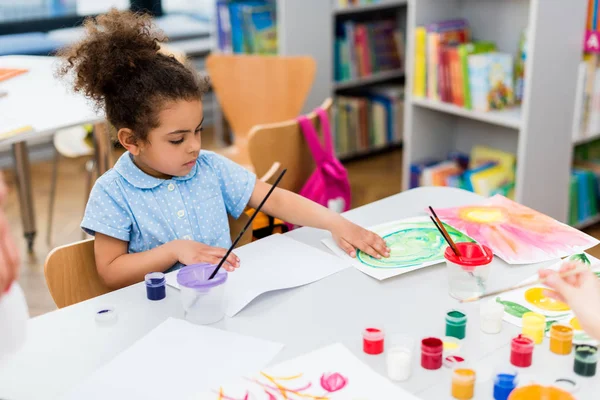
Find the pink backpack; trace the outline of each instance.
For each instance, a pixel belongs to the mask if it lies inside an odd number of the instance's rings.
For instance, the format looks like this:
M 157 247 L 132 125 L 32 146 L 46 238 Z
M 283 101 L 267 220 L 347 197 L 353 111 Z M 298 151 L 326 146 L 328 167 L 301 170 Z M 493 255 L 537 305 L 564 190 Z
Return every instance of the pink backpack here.
M 341 163 L 335 156 L 332 140 L 329 121 L 327 114 L 321 107 L 315 110 L 319 117 L 321 124 L 324 142 L 324 146 L 322 146 L 315 128 L 312 124 L 304 115 L 297 118 L 316 165 L 315 170 L 304 185 L 300 193 L 300 195 L 339 213 L 346 211 L 350 208 L 351 196 L 351 190 L 346 170 Z

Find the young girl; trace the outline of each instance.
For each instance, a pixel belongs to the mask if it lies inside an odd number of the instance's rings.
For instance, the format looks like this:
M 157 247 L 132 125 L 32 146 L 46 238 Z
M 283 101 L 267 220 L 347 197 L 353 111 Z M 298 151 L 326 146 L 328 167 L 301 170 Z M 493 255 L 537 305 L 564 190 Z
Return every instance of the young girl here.
M 271 188 L 245 169 L 227 159 L 208 151 L 201 151 L 201 133 L 204 119 L 201 97 L 207 86 L 192 70 L 173 58 L 158 52 L 162 36 L 153 31 L 150 17 L 113 10 L 107 14 L 84 22 L 88 34 L 82 41 L 62 52 L 65 62 L 59 73 L 64 76 L 74 73 L 74 88 L 92 99 L 105 110 L 108 121 L 116 128 L 119 142 L 127 150 L 112 169 L 98 179 L 91 193 L 81 226 L 88 233 L 95 236 L 96 263 L 99 274 L 109 287 L 118 288 L 142 281 L 146 272 L 165 271 L 200 262 L 218 263 L 231 243 L 227 212 L 237 219 L 247 205 L 255 209 Z M 263 207 L 264 212 L 291 223 L 329 230 L 339 245 L 351 256 L 355 256 L 356 248 L 378 258 L 389 256 L 389 250 L 380 237 L 348 221 L 330 210 L 288 191 L 276 189 Z M 241 265 L 239 258 L 232 253 L 223 265 L 230 272 Z

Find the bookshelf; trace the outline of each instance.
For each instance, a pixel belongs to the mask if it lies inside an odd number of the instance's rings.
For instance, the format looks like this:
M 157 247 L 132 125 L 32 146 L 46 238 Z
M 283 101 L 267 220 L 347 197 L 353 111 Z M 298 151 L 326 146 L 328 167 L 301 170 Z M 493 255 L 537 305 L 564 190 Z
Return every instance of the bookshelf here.
M 406 67 L 408 77 L 412 76 L 415 47 L 414 31 L 416 27 L 442 20 L 462 18 L 468 19 L 472 35 L 477 40 L 490 40 L 496 43 L 498 51 L 513 54 L 517 53 L 519 37 L 523 29 L 528 28 L 529 39 L 527 53 L 524 100 L 520 108 L 488 113 L 474 112 L 449 104 L 413 97 L 413 80 L 407 78 L 404 118 L 403 188 L 408 189 L 410 180 L 410 164 L 429 157 L 445 158 L 448 152 L 454 150 L 469 152 L 472 146 L 480 144 L 517 154 L 515 200 L 564 222 L 568 218 L 573 115 L 584 22 L 588 0 L 506 0 L 500 1 L 484 0 L 410 0 L 408 4 Z M 561 27 L 561 35 L 555 35 L 557 25 Z
M 350 79 L 336 81 L 335 76 L 334 56 L 337 31 L 337 24 L 352 21 L 358 24 L 367 24 L 373 21 L 384 20 L 393 20 L 405 39 L 407 7 L 408 0 L 380 0 L 376 3 L 339 8 L 337 0 L 270 0 L 276 5 L 276 23 L 278 39 L 277 54 L 286 56 L 297 55 L 311 55 L 317 62 L 317 72 L 313 86 L 303 109 L 304 114 L 322 104 L 327 97 L 350 96 L 363 95 L 364 89 L 378 85 L 390 83 L 402 83 L 404 76 L 403 59 L 398 68 L 372 68 L 369 75 L 354 76 Z M 394 135 L 393 141 L 389 139 L 385 146 L 378 145 L 372 147 L 346 150 L 341 148 L 338 156 L 345 161 L 368 156 L 398 147 L 400 140 L 396 140 Z M 217 132 L 221 132 L 222 128 L 217 117 Z M 358 140 L 360 134 L 357 127 L 353 126 L 357 130 L 354 134 Z M 337 118 L 332 118 L 334 133 Z M 354 143 L 356 138 L 349 139 Z
M 404 77 L 404 72 L 401 68 L 400 70 L 395 70 L 376 73 L 369 76 L 362 77 L 338 82 L 334 82 L 333 87 L 336 91 L 347 89 L 359 88 L 366 85 L 379 83 L 387 81 L 392 79 Z
M 334 14 L 339 15 L 347 15 L 361 13 L 370 11 L 374 11 L 387 9 L 405 5 L 407 4 L 408 0 L 383 0 L 376 3 L 351 6 L 341 7 L 334 7 Z

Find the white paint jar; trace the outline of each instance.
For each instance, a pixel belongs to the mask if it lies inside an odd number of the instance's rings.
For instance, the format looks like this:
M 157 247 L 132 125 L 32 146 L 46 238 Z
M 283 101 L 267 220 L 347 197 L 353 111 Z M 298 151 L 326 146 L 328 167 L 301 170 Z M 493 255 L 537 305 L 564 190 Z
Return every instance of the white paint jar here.
M 494 300 L 481 304 L 480 309 L 480 324 L 481 330 L 485 333 L 492 334 L 496 334 L 501 332 L 502 328 L 504 312 L 504 306 Z
M 387 355 L 387 373 L 390 380 L 399 382 L 409 379 L 411 375 L 412 363 L 412 353 L 409 348 L 397 346 L 399 347 L 392 347 L 386 351 Z

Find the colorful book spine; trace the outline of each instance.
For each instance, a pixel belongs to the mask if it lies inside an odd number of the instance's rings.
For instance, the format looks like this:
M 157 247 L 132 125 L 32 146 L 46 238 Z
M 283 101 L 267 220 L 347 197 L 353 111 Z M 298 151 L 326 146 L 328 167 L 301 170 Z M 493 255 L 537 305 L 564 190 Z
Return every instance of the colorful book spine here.
M 231 23 L 228 4 L 227 0 L 218 0 L 216 4 L 217 19 L 217 28 L 218 44 L 220 52 L 228 53 L 232 53 Z
M 464 43 L 468 41 L 470 36 L 467 22 L 462 19 L 457 20 L 443 21 L 427 25 L 426 27 L 427 33 L 427 85 L 428 97 L 434 100 L 440 100 L 442 96 L 441 88 L 446 89 L 446 85 L 443 60 L 441 60 L 442 46 L 455 43 Z M 444 98 L 448 93 L 444 91 Z
M 425 97 L 427 93 L 426 53 L 427 51 L 427 30 L 423 27 L 418 27 L 415 31 L 415 61 L 413 75 L 413 95 L 417 97 Z
M 463 87 L 464 107 L 468 109 L 472 109 L 472 105 L 469 78 L 469 74 L 468 59 L 470 55 L 479 54 L 495 51 L 495 44 L 492 42 L 475 42 L 473 43 L 468 43 L 462 44 L 457 47 L 463 79 L 462 84 Z

